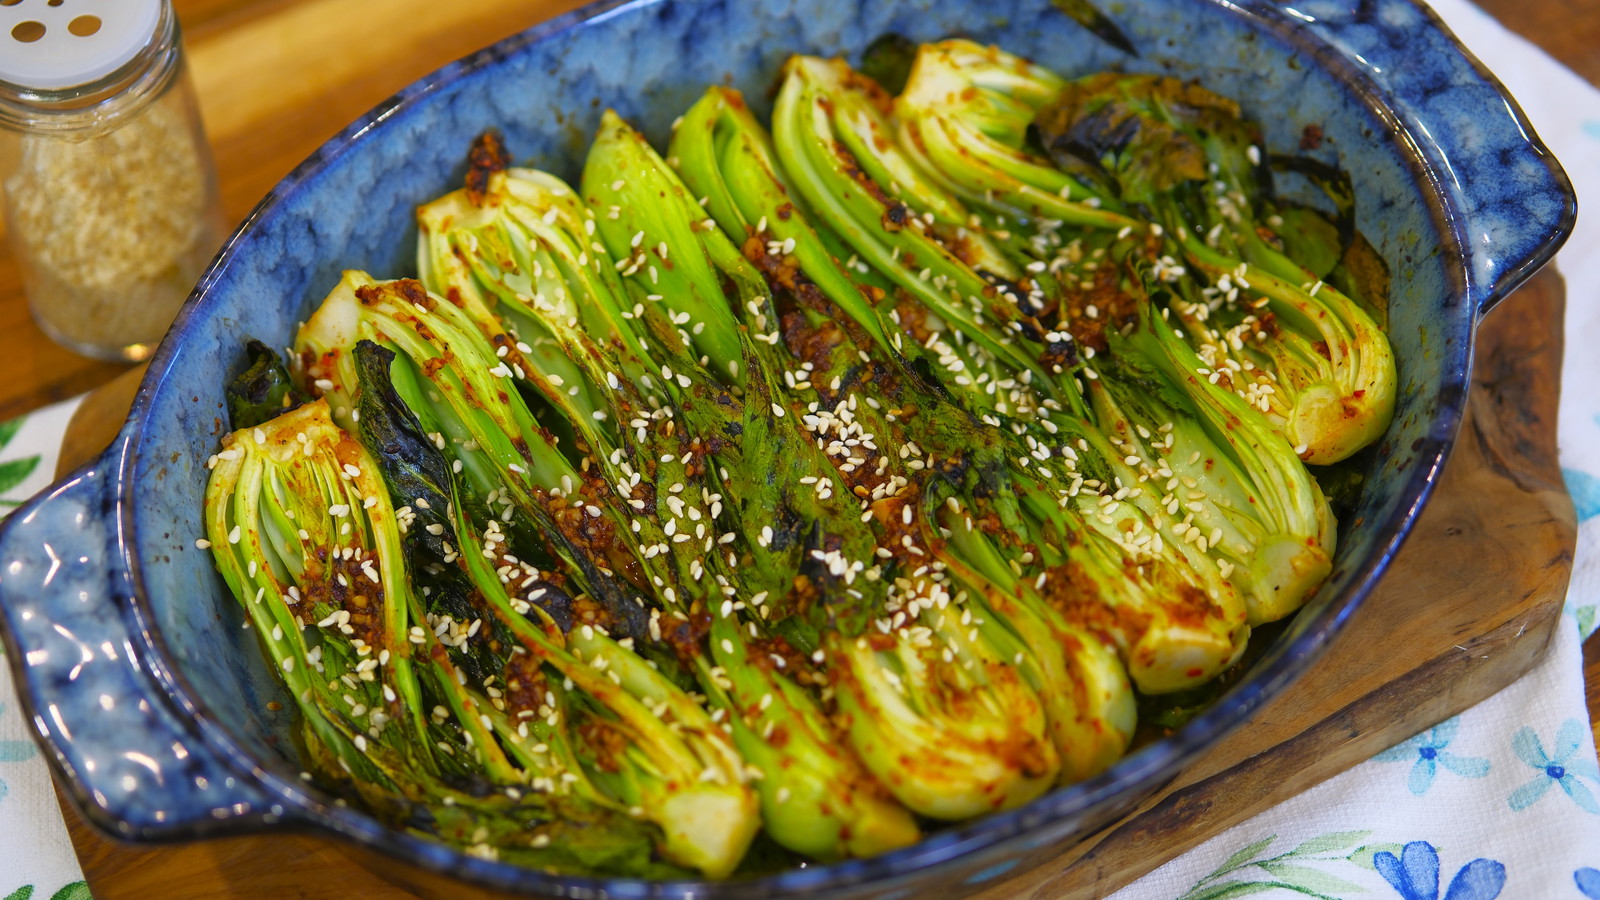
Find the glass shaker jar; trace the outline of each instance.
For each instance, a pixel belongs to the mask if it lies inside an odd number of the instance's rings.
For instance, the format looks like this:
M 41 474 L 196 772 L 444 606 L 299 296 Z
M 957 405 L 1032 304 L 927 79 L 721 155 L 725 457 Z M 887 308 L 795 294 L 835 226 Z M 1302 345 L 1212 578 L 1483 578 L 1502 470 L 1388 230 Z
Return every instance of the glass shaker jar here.
M 0 0 L 0 184 L 5 200 L 5 226 L 35 321 L 54 341 L 80 354 L 103 359 L 138 360 L 149 356 L 220 243 L 223 226 L 212 163 L 183 57 L 176 17 L 168 0 Z

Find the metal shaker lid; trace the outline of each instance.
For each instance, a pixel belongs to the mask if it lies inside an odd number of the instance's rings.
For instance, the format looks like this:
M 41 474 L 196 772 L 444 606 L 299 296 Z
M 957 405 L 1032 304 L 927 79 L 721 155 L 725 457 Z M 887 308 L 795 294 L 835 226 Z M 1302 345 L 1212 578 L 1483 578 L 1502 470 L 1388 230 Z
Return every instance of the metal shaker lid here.
M 0 80 L 28 90 L 58 90 L 89 84 L 112 73 L 135 57 L 153 38 L 161 18 L 162 0 L 0 0 Z

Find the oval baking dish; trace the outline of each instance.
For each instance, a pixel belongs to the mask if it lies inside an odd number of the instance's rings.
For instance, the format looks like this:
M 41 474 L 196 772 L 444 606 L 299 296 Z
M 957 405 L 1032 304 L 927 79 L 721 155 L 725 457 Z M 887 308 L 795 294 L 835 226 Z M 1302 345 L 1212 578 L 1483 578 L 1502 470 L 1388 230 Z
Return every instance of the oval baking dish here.
M 111 834 L 134 840 L 188 839 L 264 828 L 317 827 L 419 866 L 488 887 L 541 897 L 956 897 L 1036 861 L 1127 809 L 1304 671 L 1384 571 L 1428 495 L 1462 417 L 1477 319 L 1552 256 L 1570 231 L 1576 206 L 1568 182 L 1511 99 L 1424 6 L 1404 0 L 1132 0 L 1107 7 L 1138 55 L 1099 40 L 1045 0 L 863 2 L 607 0 L 507 39 L 413 84 L 329 141 L 263 200 L 208 270 L 154 358 L 125 427 L 104 455 L 29 503 L 0 526 L 0 594 L 8 659 L 58 776 L 88 818 Z M 1390 331 L 1403 391 L 1356 508 L 1344 518 L 1332 577 L 1236 687 L 1174 735 L 1142 747 L 1097 778 L 1052 792 L 1021 808 L 937 831 L 919 844 L 881 856 L 721 883 L 561 877 L 480 858 L 392 829 L 301 782 L 288 713 L 267 707 L 285 698 L 198 539 L 207 460 L 227 426 L 222 386 L 242 365 L 246 335 L 279 347 L 347 267 L 393 277 L 411 273 L 415 206 L 459 184 L 468 140 L 493 126 L 519 158 L 570 178 L 605 106 L 613 107 L 658 142 L 708 83 L 729 83 L 760 99 L 790 52 L 854 55 L 885 31 L 925 41 L 960 33 L 1032 58 L 1068 76 L 1110 68 L 1177 75 L 1239 100 L 1275 149 L 1302 149 L 1351 173 L 1359 227 L 1390 265 Z

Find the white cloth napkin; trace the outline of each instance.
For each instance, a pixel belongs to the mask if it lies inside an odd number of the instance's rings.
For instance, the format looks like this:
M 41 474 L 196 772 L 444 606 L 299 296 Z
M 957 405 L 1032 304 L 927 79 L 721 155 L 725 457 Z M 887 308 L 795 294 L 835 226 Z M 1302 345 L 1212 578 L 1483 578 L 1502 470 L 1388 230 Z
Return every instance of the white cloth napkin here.
M 1600 897 L 1600 775 L 1585 704 L 1580 643 L 1600 618 L 1600 395 L 1573 387 L 1600 382 L 1600 356 L 1572 351 L 1566 357 L 1560 427 L 1563 466 L 1582 522 L 1567 611 L 1549 655 L 1533 672 L 1491 699 L 1220 835 L 1115 894 L 1112 900 L 1228 900 L 1235 897 L 1435 900 Z M 1600 92 L 1463 0 L 1435 0 L 1434 7 L 1467 46 L 1505 82 L 1571 177 L 1584 207 L 1600 208 Z M 83 900 L 88 894 L 49 784 L 48 772 L 14 699 L 8 668 L 0 668 L 0 900 Z M 73 399 L 0 426 L 0 516 L 50 481 L 64 427 L 78 401 Z M 1600 217 L 1584 217 L 1559 259 L 1569 290 L 1566 329 L 1569 349 L 1600 345 Z

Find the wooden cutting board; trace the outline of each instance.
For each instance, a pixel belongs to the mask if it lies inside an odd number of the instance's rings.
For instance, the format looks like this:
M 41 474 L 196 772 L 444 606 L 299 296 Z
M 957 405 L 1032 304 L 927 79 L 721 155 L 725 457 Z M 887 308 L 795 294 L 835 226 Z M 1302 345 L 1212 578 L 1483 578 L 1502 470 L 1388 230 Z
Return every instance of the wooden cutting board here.
M 1562 348 L 1563 288 L 1558 275 L 1547 269 L 1490 315 L 1483 325 L 1465 425 L 1433 498 L 1384 580 L 1311 671 L 1125 818 L 1029 872 L 988 888 L 977 900 L 1048 900 L 1104 896 L 1211 836 L 1486 698 L 1521 676 L 1542 654 L 1561 616 L 1577 525 L 1556 461 L 1556 418 Z M 89 828 L 68 808 L 69 829 L 91 889 L 99 900 L 123 898 L 302 898 L 490 896 L 329 837 L 314 834 L 274 833 L 171 846 L 117 844 Z M 61 473 L 92 456 L 111 440 L 131 401 L 138 379 L 125 376 L 85 400 L 64 440 Z

